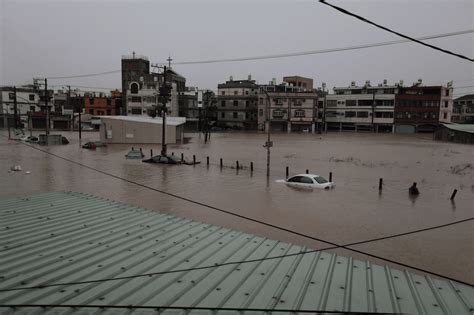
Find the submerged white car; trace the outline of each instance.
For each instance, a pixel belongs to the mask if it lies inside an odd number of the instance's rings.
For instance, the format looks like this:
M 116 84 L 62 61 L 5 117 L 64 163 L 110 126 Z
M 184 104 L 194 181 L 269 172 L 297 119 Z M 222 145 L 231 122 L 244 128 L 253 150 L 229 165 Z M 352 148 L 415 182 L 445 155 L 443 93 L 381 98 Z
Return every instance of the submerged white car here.
M 326 180 L 326 179 L 319 175 L 313 174 L 298 174 L 286 179 L 278 180 L 275 182 L 285 183 L 289 186 L 294 187 L 308 188 L 329 189 L 335 187 L 335 184 Z

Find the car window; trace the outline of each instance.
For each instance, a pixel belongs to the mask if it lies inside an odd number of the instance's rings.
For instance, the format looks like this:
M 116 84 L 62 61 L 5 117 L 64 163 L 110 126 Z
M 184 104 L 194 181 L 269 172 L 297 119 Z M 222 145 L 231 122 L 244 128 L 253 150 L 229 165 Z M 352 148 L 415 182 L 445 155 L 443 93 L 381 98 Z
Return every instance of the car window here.
M 288 182 L 291 182 L 300 183 L 301 181 L 302 176 L 293 176 L 295 177 L 290 177 L 292 178 L 288 179 Z
M 301 177 L 301 182 L 307 184 L 313 184 L 313 180 L 309 177 Z
M 322 184 L 327 183 L 328 181 L 322 177 L 321 176 L 317 176 L 315 177 L 314 178 L 314 179 L 317 183 Z

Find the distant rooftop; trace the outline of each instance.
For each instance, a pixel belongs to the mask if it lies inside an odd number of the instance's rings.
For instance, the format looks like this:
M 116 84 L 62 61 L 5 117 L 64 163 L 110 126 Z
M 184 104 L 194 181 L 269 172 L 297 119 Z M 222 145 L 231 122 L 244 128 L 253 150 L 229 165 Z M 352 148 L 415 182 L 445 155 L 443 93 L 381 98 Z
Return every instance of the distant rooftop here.
M 474 99 L 474 94 L 469 94 L 462 96 L 455 99 L 453 100 L 455 101 L 470 100 Z
M 135 59 L 142 59 L 148 61 L 149 61 L 148 57 L 144 55 L 141 55 L 134 54 L 130 55 L 122 55 L 122 60 Z
M 445 127 L 452 130 L 469 133 L 473 133 L 474 135 L 474 124 L 460 124 L 452 123 L 450 124 L 441 124 Z
M 396 269 L 322 251 L 302 254 L 307 248 L 148 210 L 80 193 L 56 192 L 22 197 L 0 198 L 0 278 L 0 312 L 7 314 L 71 313 L 92 314 L 145 314 L 139 307 L 152 307 L 147 314 L 188 314 L 179 308 L 194 307 L 208 308 L 191 314 L 261 314 L 248 309 L 333 311 L 426 314 L 471 314 L 474 302 L 474 290 L 471 286 Z M 222 312 L 220 308 L 233 308 L 243 310 L 239 313 Z M 39 285 L 43 288 L 7 290 Z M 166 311 L 166 305 L 177 309 Z M 17 308 L 7 308 L 13 303 Z
M 156 124 L 162 124 L 162 117 L 156 117 L 154 118 L 146 116 L 101 116 L 99 117 L 103 120 L 109 120 L 107 119 L 114 120 L 129 121 Z M 166 124 L 169 125 L 173 125 L 175 126 L 183 124 L 187 121 L 185 117 L 173 117 L 167 116 L 166 119 Z

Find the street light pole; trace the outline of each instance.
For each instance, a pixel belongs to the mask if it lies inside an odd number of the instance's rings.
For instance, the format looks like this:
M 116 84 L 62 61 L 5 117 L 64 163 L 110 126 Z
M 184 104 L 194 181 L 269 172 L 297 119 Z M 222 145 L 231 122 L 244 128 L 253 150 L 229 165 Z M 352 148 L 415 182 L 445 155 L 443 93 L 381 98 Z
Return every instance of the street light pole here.
M 260 88 L 260 86 L 259 89 L 265 93 L 267 101 L 266 104 L 266 120 L 267 136 L 267 140 L 264 146 L 267 150 L 267 167 L 266 176 L 269 177 L 270 175 L 270 161 L 271 149 L 269 149 L 273 146 L 273 142 L 271 141 L 270 130 L 270 103 L 270 98 L 268 93 L 264 87 Z M 257 86 L 258 88 L 258 85 L 254 84 Z

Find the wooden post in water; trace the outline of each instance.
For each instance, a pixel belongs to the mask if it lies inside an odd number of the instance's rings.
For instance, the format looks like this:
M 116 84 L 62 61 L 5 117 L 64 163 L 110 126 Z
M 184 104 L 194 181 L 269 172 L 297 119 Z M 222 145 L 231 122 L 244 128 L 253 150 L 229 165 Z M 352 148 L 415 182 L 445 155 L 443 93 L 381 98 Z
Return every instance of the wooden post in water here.
M 142 148 L 138 149 L 141 151 L 139 152 L 142 152 Z
M 220 168 L 224 167 L 223 166 L 223 160 L 224 159 L 220 158 Z
M 306 174 L 309 174 L 309 170 L 307 168 L 306 170 Z
M 380 178 L 379 181 L 379 190 L 382 190 L 383 182 L 383 178 Z
M 253 162 L 250 163 L 250 169 L 252 173 L 254 168 L 253 166 Z
M 193 155 L 193 165 L 197 164 L 196 163 L 196 157 L 197 156 Z
M 290 167 L 286 166 L 286 178 L 290 177 L 289 176 L 289 168 Z
M 181 162 L 184 162 L 184 155 L 185 154 L 181 153 Z
M 239 169 L 239 161 L 236 161 L 236 169 Z
M 153 157 L 153 151 L 154 150 L 150 149 L 150 157 Z
M 452 200 L 453 201 L 457 193 L 457 189 L 454 189 L 454 190 L 450 198 L 450 200 Z
M 209 157 L 208 155 L 206 159 L 207 161 L 207 166 L 209 166 Z
M 332 172 L 329 172 L 329 182 L 332 182 Z
M 174 156 L 174 152 L 173 151 L 171 155 Z

